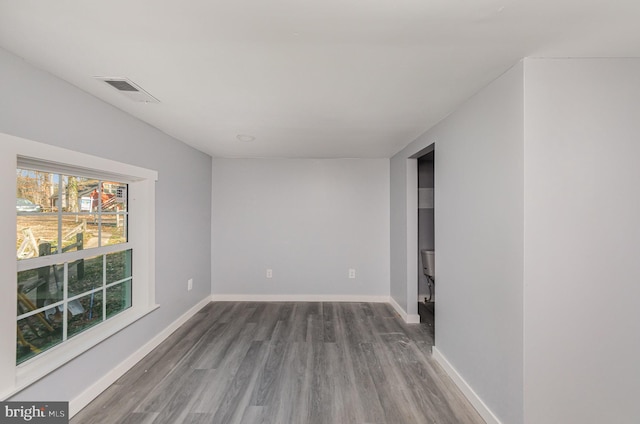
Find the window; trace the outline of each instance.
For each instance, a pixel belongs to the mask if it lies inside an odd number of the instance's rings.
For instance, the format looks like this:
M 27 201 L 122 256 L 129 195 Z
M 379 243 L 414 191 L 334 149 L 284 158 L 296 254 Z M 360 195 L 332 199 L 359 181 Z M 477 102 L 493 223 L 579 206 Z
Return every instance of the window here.
M 17 277 L 17 320 L 16 363 L 22 363 L 131 307 L 132 271 L 132 249 L 127 247 L 128 236 L 127 183 L 110 181 L 20 167 L 16 173 L 17 251 L 18 268 Z M 116 245 L 117 249 L 97 254 L 96 249 Z
M 18 391 L 136 321 L 156 308 L 154 283 L 155 227 L 154 209 L 156 172 L 129 165 L 6 135 L 0 133 L 0 200 L 0 255 L 0 280 L 14 284 L 3 284 L 0 299 L 0 372 L 3 376 L 0 386 L 0 397 L 6 397 Z

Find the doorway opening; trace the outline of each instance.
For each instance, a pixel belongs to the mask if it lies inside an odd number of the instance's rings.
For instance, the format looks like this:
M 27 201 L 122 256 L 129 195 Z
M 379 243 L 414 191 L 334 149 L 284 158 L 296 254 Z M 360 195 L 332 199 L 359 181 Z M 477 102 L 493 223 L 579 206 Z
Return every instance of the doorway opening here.
M 418 178 L 417 184 L 418 190 L 418 223 L 417 227 L 418 231 L 418 281 L 417 285 L 418 295 L 418 313 L 420 317 L 420 322 L 435 328 L 435 308 L 436 298 L 435 275 L 435 157 L 434 145 L 430 151 L 417 158 Z

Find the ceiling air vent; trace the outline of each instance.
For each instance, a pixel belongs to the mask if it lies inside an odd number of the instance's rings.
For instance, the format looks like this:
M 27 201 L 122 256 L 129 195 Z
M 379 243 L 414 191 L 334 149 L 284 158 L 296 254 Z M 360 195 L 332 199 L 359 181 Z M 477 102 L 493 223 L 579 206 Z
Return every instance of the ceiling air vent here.
M 144 90 L 139 86 L 126 78 L 118 77 L 94 77 L 97 79 L 103 81 L 129 98 L 137 102 L 152 103 L 159 103 L 159 100 L 154 97 Z

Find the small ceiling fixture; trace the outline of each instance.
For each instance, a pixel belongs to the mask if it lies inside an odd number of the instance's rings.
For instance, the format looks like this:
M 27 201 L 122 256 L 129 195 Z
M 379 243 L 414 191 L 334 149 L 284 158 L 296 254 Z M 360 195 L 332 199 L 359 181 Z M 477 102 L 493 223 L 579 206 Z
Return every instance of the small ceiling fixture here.
M 151 103 L 159 103 L 158 99 L 154 97 L 139 86 L 128 79 L 123 77 L 108 77 L 96 76 L 95 78 L 104 82 L 136 102 Z
M 254 141 L 255 139 L 255 137 L 250 135 L 242 134 L 238 134 L 236 137 L 239 141 L 248 142 Z

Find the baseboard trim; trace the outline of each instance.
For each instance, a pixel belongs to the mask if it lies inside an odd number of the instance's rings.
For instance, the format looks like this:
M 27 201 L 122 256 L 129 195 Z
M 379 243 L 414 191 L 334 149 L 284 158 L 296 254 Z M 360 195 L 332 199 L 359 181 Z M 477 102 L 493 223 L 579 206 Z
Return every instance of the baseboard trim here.
M 106 374 L 95 383 L 69 402 L 69 414 L 71 418 L 81 410 L 123 375 L 167 338 L 177 329 L 211 301 L 211 296 L 207 296 L 186 312 L 148 342 Z
M 405 323 L 412 324 L 420 323 L 420 316 L 417 314 L 407 314 L 395 301 L 392 297 L 388 296 L 354 295 L 276 295 L 232 294 L 212 294 L 212 301 L 240 301 L 263 302 L 360 302 L 383 303 L 390 303 Z
M 499 420 L 465 380 L 435 346 L 432 349 L 432 357 L 443 369 L 461 391 L 485 421 L 488 424 L 501 424 L 500 420 Z
M 389 302 L 389 296 L 355 295 L 275 295 L 231 294 L 212 294 L 212 301 L 230 301 L 273 302 L 360 302 L 383 303 Z
M 417 314 L 409 314 L 390 296 L 388 302 L 392 305 L 395 310 L 407 324 L 413 324 L 420 323 L 420 316 Z

